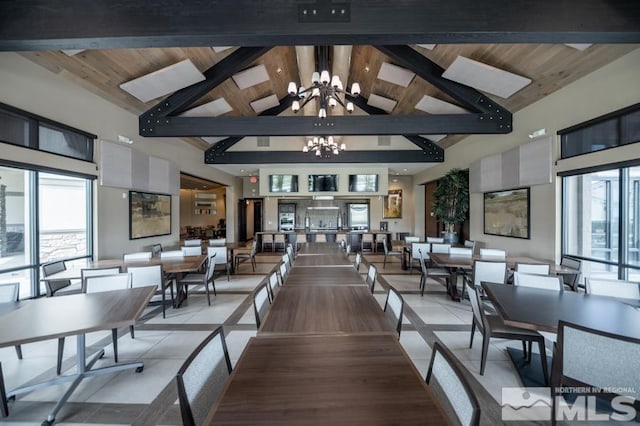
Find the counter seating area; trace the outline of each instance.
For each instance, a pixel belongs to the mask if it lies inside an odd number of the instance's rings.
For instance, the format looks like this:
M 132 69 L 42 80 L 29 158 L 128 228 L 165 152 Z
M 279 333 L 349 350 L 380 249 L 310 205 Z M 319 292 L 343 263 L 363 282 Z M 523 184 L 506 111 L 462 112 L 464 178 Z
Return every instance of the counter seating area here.
M 458 371 L 468 386 L 461 385 L 473 406 L 478 406 L 469 419 L 479 415 L 479 425 L 500 424 L 504 387 L 559 385 L 569 383 L 561 370 L 546 378 L 539 373 L 542 364 L 537 346 L 523 351 L 521 340 L 485 339 L 478 332 L 469 346 L 474 314 L 467 295 L 452 301 L 450 290 L 433 277 L 404 268 L 399 257 L 384 258 L 384 252 L 363 252 L 359 273 L 353 266 L 355 253 L 348 255 L 339 244 L 304 242 L 284 265 L 282 253 L 266 250 L 255 255 L 255 271 L 246 263 L 227 277 L 223 269 L 215 278 L 215 293 L 209 292 L 210 306 L 203 285 L 193 283 L 178 309 L 167 308 L 163 319 L 162 306 L 140 302 L 141 310 L 121 322 L 105 322 L 98 327 L 66 329 L 67 341 L 85 329 L 84 345 L 66 344 L 62 353 L 61 376 L 56 375 L 56 330 L 42 330 L 38 338 L 20 335 L 22 327 L 0 330 L 0 363 L 8 396 L 15 395 L 15 389 L 56 377 L 83 377 L 83 383 L 58 410 L 53 401 L 63 398 L 69 383 L 18 394 L 6 404 L 10 416 L 5 419 L 16 424 L 40 423 L 54 412 L 55 422 L 91 424 L 183 424 L 175 377 L 187 358 L 221 325 L 224 329 L 224 346 L 232 370 L 229 378 L 216 386 L 219 402 L 208 404 L 198 424 L 256 424 L 269 418 L 280 424 L 298 424 L 302 417 L 309 424 L 345 423 L 345 419 L 360 419 L 371 425 L 395 421 L 404 424 L 443 424 L 453 414 L 446 395 L 448 384 L 440 375 Z M 566 286 L 562 297 L 547 290 L 481 283 L 486 298 L 494 304 L 494 314 L 507 326 L 554 337 L 561 319 L 578 325 L 580 331 L 601 329 L 608 339 L 623 336 L 631 349 L 640 337 L 640 300 L 634 300 L 633 283 L 619 283 L 626 298 L 584 294 L 581 286 L 576 293 Z M 430 253 L 427 269 L 449 257 L 445 268 L 461 270 L 480 257 Z M 259 330 L 255 327 L 254 291 L 268 281 L 277 288 L 268 287 Z M 391 325 L 391 307 L 388 315 L 383 311 L 392 287 L 399 293 L 393 298 L 403 302 L 400 320 Z M 98 262 L 92 266 L 137 265 L 143 262 L 163 262 L 159 257 L 125 263 L 121 258 Z M 0 316 L 5 322 L 31 304 L 27 301 L 15 312 L 16 304 L 0 305 Z M 104 380 L 91 377 L 94 369 L 121 367 L 123 371 Z M 86 372 L 75 376 L 78 360 L 100 351 Z M 505 268 L 525 268 L 525 258 L 506 255 Z M 177 272 L 178 261 L 165 259 L 164 271 Z M 322 395 L 314 386 L 329 380 L 331 392 Z M 272 410 L 284 398 L 290 398 L 289 410 Z M 376 270 L 372 294 L 366 277 L 371 269 Z M 322 371 L 311 380 L 299 381 L 304 372 Z M 543 309 L 530 310 L 532 297 L 536 306 L 550 306 L 555 316 Z M 551 263 L 549 273 L 572 272 Z M 129 365 L 144 366 L 144 372 L 126 371 Z M 460 271 L 455 278 L 460 288 L 466 275 Z M 565 351 L 576 349 L 563 335 Z M 280 367 L 273 369 L 263 368 L 267 359 Z M 402 249 L 404 241 L 393 241 L 393 250 Z M 117 339 L 118 361 L 114 359 L 113 338 Z M 81 295 L 54 296 L 57 302 Z M 15 345 L 21 346 L 22 360 L 16 356 Z M 431 348 L 442 345 L 435 360 Z M 424 381 L 430 368 L 433 374 L 429 384 Z M 49 317 L 54 328 L 60 314 Z M 552 354 L 547 343 L 548 367 Z M 128 332 L 135 321 L 135 336 Z M 528 259 L 527 265 L 544 263 Z M 362 381 L 352 378 L 360 373 Z

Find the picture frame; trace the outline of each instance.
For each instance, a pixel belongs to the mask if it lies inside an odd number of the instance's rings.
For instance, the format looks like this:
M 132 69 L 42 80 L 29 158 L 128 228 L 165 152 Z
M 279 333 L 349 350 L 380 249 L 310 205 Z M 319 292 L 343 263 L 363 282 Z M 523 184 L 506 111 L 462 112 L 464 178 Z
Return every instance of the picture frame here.
M 131 240 L 156 236 L 171 235 L 171 218 L 172 204 L 171 195 L 136 191 L 129 191 L 129 239 Z
M 530 239 L 530 187 L 490 192 L 484 193 L 484 233 L 488 235 L 493 235 L 516 238 L 526 239 Z
M 384 196 L 383 205 L 383 219 L 402 218 L 402 189 L 393 189 L 388 191 L 388 195 Z

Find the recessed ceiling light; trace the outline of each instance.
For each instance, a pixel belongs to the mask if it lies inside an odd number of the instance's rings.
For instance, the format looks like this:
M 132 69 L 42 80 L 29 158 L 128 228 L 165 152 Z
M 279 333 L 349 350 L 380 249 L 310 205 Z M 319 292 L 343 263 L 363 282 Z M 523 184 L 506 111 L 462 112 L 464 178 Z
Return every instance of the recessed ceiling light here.
M 242 169 L 239 171 L 243 173 L 243 172 L 246 170 Z
M 276 70 L 276 72 L 277 74 L 281 74 L 283 72 L 282 68 L 278 67 Z
M 400 173 L 398 172 L 396 172 L 396 175 L 400 175 Z
M 368 73 L 370 71 L 370 67 L 368 65 L 364 67 L 364 71 Z
M 532 132 L 527 136 L 531 139 L 532 139 L 544 136 L 546 135 L 546 129 L 544 128 L 540 129 L 539 129 Z
M 404 168 L 403 171 L 406 172 L 409 170 L 406 168 Z
M 393 181 L 391 182 L 397 183 L 398 181 L 399 180 L 395 178 L 391 180 Z

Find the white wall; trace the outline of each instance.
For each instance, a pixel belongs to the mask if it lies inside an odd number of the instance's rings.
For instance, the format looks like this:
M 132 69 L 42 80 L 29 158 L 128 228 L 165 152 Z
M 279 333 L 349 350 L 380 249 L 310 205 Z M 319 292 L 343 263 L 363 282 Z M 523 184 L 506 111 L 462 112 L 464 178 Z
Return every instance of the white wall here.
M 557 131 L 622 108 L 640 102 L 640 48 L 594 72 L 514 114 L 513 121 L 514 132 L 506 135 L 472 135 L 445 151 L 445 162 L 414 176 L 416 183 L 425 183 L 441 177 L 449 170 L 455 167 L 465 169 L 474 161 L 491 154 L 502 152 L 529 141 L 527 134 L 536 129 L 546 128 L 548 135 L 555 135 Z M 509 253 L 527 255 L 548 259 L 558 259 L 560 248 L 560 199 L 561 195 L 560 179 L 555 178 L 552 184 L 531 187 L 531 240 L 518 239 L 485 235 L 483 231 L 483 194 L 472 194 L 470 198 L 470 228 L 471 238 L 482 243 L 486 246 L 506 248 Z M 577 169 L 588 166 L 640 158 L 640 143 L 556 162 L 554 172 Z M 554 141 L 556 145 L 555 162 L 559 155 L 557 135 Z
M 29 61 L 16 53 L 0 53 L 0 102 L 16 107 L 97 135 L 99 139 L 115 141 L 119 135 L 126 135 L 134 140 L 134 148 L 150 155 L 169 160 L 177 164 L 181 171 L 226 185 L 240 185 L 239 181 L 226 173 L 204 164 L 204 152 L 176 138 L 143 138 L 138 136 L 138 116 L 122 109 Z M 119 256 L 124 252 L 146 249 L 155 241 L 165 245 L 176 244 L 179 238 L 179 201 L 177 196 L 172 199 L 172 235 L 165 237 L 128 240 L 128 200 L 121 195 L 128 191 L 118 188 L 98 187 L 96 206 L 96 242 L 95 253 L 100 258 Z M 97 175 L 96 164 L 64 158 L 4 144 L 2 148 L 2 158 L 20 162 L 35 164 Z M 227 211 L 228 227 L 235 228 L 235 203 Z

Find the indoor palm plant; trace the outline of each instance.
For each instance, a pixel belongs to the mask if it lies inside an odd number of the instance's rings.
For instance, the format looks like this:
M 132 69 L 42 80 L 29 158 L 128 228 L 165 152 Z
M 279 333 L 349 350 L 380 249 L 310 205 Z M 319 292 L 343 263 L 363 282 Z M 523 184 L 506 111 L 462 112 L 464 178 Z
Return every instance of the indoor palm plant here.
M 438 185 L 434 195 L 433 211 L 434 216 L 443 222 L 445 227 L 444 235 L 445 241 L 452 242 L 458 242 L 458 237 L 455 231 L 455 226 L 465 221 L 469 208 L 469 198 L 468 175 L 465 171 L 458 169 L 452 169 L 442 178 L 438 181 Z

